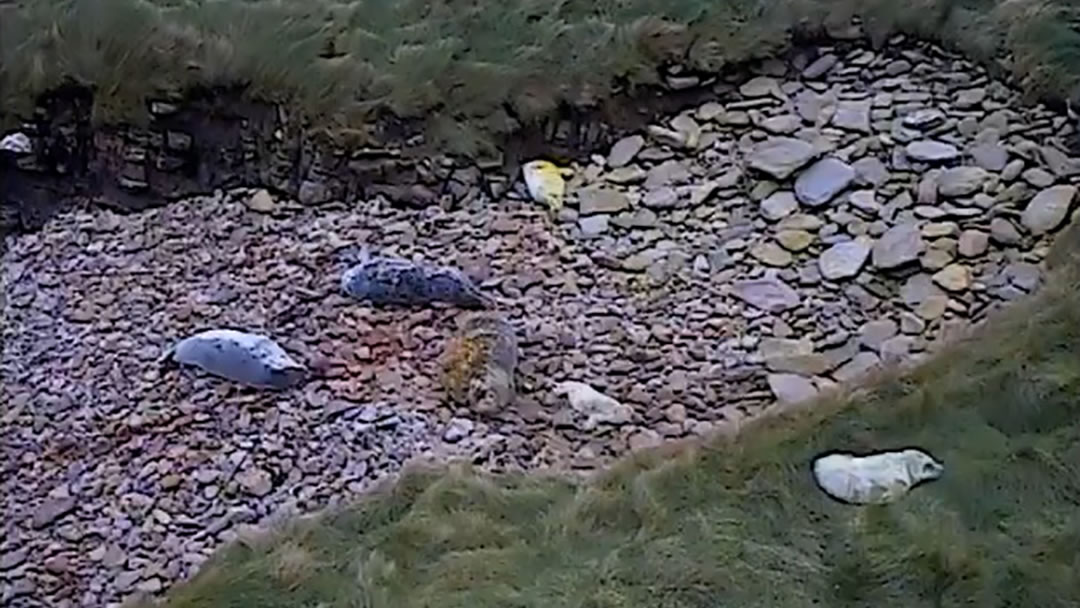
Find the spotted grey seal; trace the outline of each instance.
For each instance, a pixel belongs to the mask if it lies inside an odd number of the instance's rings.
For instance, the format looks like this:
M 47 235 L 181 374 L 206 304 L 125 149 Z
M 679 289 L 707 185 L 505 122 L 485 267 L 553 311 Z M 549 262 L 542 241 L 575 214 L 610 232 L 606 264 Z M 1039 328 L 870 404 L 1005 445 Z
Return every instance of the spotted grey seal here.
M 160 357 L 159 364 L 171 361 L 184 365 L 193 365 L 211 374 L 257 388 L 283 389 L 298 383 L 306 374 L 306 368 L 291 357 L 275 342 L 267 336 L 228 329 L 215 329 L 205 331 L 181 340 Z
M 507 320 L 496 314 L 482 313 L 472 315 L 464 320 L 458 332 L 448 343 L 443 356 L 443 385 L 451 399 L 481 413 L 492 413 L 503 410 L 514 401 L 516 390 L 515 374 L 519 355 L 519 349 L 514 328 Z
M 818 457 L 813 464 L 813 474 L 818 485 L 826 494 L 840 501 L 852 504 L 881 504 L 894 501 L 906 494 L 911 488 L 920 483 L 938 479 L 944 472 L 944 465 L 919 449 L 906 449 L 860 456 L 849 453 L 834 453 Z
M 369 301 L 376 305 L 398 305 L 415 306 L 441 301 L 463 308 L 487 308 L 493 305 L 493 298 L 482 293 L 469 277 L 457 268 L 416 263 L 402 258 L 371 255 L 365 247 L 361 254 L 361 261 L 344 272 L 341 278 L 341 287 L 344 293 L 355 298 Z

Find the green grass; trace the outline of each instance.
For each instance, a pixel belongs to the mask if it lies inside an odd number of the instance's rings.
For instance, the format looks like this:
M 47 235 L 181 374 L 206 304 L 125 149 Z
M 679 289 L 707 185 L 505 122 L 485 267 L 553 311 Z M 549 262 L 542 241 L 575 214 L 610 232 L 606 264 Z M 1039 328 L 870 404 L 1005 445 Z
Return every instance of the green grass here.
M 1075 273 L 1078 225 L 1065 232 L 1052 254 L 1055 276 L 1039 295 L 1012 308 L 968 340 L 940 352 L 933 361 L 906 374 L 890 374 L 859 390 L 757 421 L 736 434 L 632 457 L 589 482 L 530 476 L 489 477 L 467 469 L 416 470 L 357 505 L 289 525 L 224 549 L 193 580 L 169 592 L 168 607 L 556 608 L 753 607 L 1074 607 L 1080 604 L 1080 342 L 1080 281 Z M 945 462 L 946 475 L 888 506 L 852 507 L 829 500 L 814 485 L 809 468 L 813 458 L 825 450 L 868 450 L 920 446 Z
M 615 0 L 28 0 L 0 5 L 0 119 L 10 124 L 30 111 L 37 95 L 71 82 L 95 89 L 94 117 L 105 122 L 145 120 L 146 98 L 217 87 L 239 90 L 256 99 L 283 101 L 334 133 L 363 134 L 376 118 L 389 115 L 416 122 L 444 149 L 470 153 L 492 145 L 521 126 L 555 115 L 559 110 L 595 107 L 618 93 L 657 83 L 659 66 L 676 62 L 708 72 L 773 54 L 789 46 L 794 35 L 816 36 L 855 15 L 863 18 L 868 33 L 879 42 L 895 31 L 940 41 L 1012 74 L 1030 93 L 1053 99 L 1080 98 L 1080 37 L 1077 10 L 1069 0 Z

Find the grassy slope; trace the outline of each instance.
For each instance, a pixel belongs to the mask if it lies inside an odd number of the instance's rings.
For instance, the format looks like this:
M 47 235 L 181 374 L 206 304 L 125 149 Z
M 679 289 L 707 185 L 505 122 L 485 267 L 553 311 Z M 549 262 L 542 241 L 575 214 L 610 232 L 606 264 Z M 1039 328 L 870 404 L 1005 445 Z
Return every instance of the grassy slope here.
M 1075 272 L 1059 269 L 1051 285 L 1032 301 L 1014 307 L 987 329 L 909 374 L 883 378 L 865 390 L 755 423 L 752 431 L 666 455 L 658 453 L 635 457 L 587 484 L 538 477 L 487 477 L 465 471 L 410 472 L 399 484 L 350 509 L 301 522 L 225 550 L 192 581 L 171 591 L 169 608 L 222 607 L 585 607 L 863 607 L 1074 607 L 1080 599 L 1080 401 L 1080 283 Z M 892 505 L 859 508 L 834 503 L 816 489 L 808 469 L 814 455 L 835 449 L 858 451 L 919 445 L 946 462 L 946 476 Z M 1059 266 L 1075 268 L 1080 224 L 1064 234 L 1051 258 Z
M 426 120 L 432 138 L 459 151 L 471 151 L 526 122 L 549 115 L 560 106 L 586 106 L 610 96 L 617 88 L 656 82 L 658 65 L 671 59 L 707 71 L 771 54 L 787 45 L 794 31 L 817 35 L 830 23 L 847 23 L 852 14 L 863 17 L 868 31 L 879 41 L 895 30 L 937 39 L 990 63 L 1009 55 L 1006 67 L 1031 92 L 1059 99 L 1080 95 L 1080 34 L 1069 25 L 1079 20 L 1073 0 L 635 0 L 394 0 L 20 0 L 0 6 L 0 122 L 28 112 L 36 95 L 69 80 L 96 87 L 96 117 L 109 121 L 145 118 L 145 97 L 202 86 L 244 86 L 253 97 L 283 100 L 323 124 L 359 130 L 381 111 Z

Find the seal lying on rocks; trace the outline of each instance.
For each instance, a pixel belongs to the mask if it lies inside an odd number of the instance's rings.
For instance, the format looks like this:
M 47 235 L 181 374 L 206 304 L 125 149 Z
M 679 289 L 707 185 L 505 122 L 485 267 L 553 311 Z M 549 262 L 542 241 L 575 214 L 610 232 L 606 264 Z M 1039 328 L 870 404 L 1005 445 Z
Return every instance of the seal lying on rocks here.
M 848 453 L 835 453 L 820 457 L 813 463 L 813 471 L 816 482 L 825 493 L 844 502 L 854 504 L 880 504 L 892 502 L 906 494 L 914 486 L 922 482 L 935 480 L 943 474 L 944 466 L 929 455 L 918 449 L 905 450 L 858 456 Z
M 480 413 L 491 413 L 505 409 L 515 399 L 515 374 L 519 353 L 514 327 L 502 317 L 492 314 L 475 314 L 464 321 L 457 335 L 449 340 L 443 358 L 443 386 L 453 401 L 463 404 Z
M 449 303 L 462 308 L 488 308 L 494 304 L 493 299 L 483 293 L 461 270 L 450 267 L 420 264 L 401 258 L 370 255 L 365 248 L 361 256 L 361 261 L 344 272 L 341 279 L 341 288 L 348 295 L 358 299 L 367 300 L 376 305 L 422 305 L 437 301 Z
M 180 341 L 161 356 L 159 363 L 174 361 L 183 365 L 194 365 L 214 375 L 257 388 L 283 389 L 298 383 L 306 374 L 306 368 L 292 358 L 275 342 L 266 336 L 228 329 L 216 329 L 202 332 Z
M 586 431 L 594 429 L 600 424 L 620 425 L 629 422 L 633 416 L 633 409 L 629 406 L 621 403 L 615 399 L 602 393 L 585 383 L 577 381 L 563 381 L 554 388 L 554 395 L 566 395 L 573 410 L 587 417 L 581 428 Z

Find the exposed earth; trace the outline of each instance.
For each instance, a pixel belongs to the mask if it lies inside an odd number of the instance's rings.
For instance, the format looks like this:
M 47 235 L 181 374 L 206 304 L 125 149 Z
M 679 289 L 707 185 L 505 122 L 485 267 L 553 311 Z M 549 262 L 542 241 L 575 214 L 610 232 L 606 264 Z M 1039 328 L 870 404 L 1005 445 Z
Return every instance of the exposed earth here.
M 501 200 L 474 199 L 462 208 L 399 209 L 377 199 L 306 207 L 253 188 L 224 192 L 129 216 L 97 208 L 66 212 L 35 234 L 9 238 L 2 265 L 5 294 L 2 419 L 4 541 L 0 545 L 0 594 L 5 606 L 105 606 L 137 593 L 156 594 L 190 574 L 241 526 L 350 499 L 413 458 L 462 456 L 493 469 L 593 469 L 626 452 L 733 424 L 780 401 L 800 401 L 884 365 L 912 363 L 1007 303 L 1037 289 L 1044 279 L 1042 261 L 1053 235 L 1075 215 L 1080 162 L 1064 150 L 1074 126 L 1065 115 L 1021 104 L 1019 94 L 968 62 L 929 46 L 894 45 L 882 52 L 858 50 L 838 56 L 825 47 L 809 65 L 763 64 L 760 74 L 731 93 L 628 137 L 575 172 L 559 222 L 525 197 L 521 182 Z M 341 295 L 338 281 L 353 248 L 364 243 L 381 253 L 461 266 L 500 302 L 522 345 L 517 404 L 493 417 L 450 406 L 439 383 L 439 357 L 462 312 L 451 308 L 376 309 Z M 246 390 L 196 372 L 161 369 L 154 362 L 176 340 L 214 326 L 269 333 L 319 375 L 282 394 Z M 633 416 L 576 413 L 552 388 L 564 380 L 582 380 L 633 409 Z

